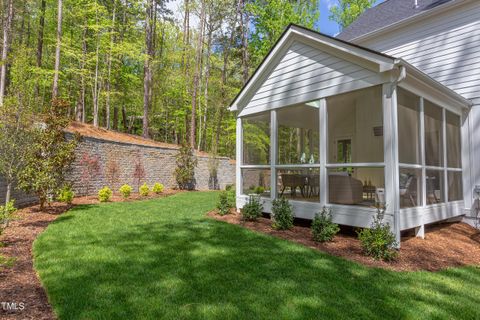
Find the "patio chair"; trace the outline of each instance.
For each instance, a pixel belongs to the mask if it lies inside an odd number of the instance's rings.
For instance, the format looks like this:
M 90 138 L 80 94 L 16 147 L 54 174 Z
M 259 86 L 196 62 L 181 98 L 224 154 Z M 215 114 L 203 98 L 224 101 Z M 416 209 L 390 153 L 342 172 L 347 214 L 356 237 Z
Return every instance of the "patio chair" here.
M 282 188 L 280 195 L 281 196 L 283 196 L 284 192 L 287 187 L 290 188 L 292 198 L 296 196 L 296 189 L 299 188 L 303 197 L 304 196 L 305 180 L 301 175 L 295 174 L 281 174 Z
M 415 185 L 416 183 L 416 179 L 414 175 L 408 174 L 404 175 L 400 174 L 400 197 L 408 199 L 411 203 L 414 208 L 416 206 L 416 202 L 414 196 L 416 196 L 416 189 Z

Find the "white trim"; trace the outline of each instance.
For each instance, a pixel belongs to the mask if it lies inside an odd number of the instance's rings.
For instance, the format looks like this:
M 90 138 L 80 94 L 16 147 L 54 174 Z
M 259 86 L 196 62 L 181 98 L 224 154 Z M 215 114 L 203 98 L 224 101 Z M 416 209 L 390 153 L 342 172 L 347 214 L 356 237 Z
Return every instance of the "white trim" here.
M 325 206 L 328 201 L 328 174 L 326 164 L 327 164 L 328 146 L 328 119 L 327 104 L 326 99 L 321 99 L 319 103 L 319 123 L 320 133 L 319 135 L 320 139 L 319 143 L 320 167 L 320 203 L 322 207 Z
M 277 152 L 278 148 L 277 141 L 277 114 L 276 110 L 272 110 L 270 114 L 270 172 L 270 196 L 273 201 L 277 196 L 277 178 L 276 172 Z
M 446 110 L 444 107 L 442 110 L 442 140 L 443 162 L 443 171 L 444 179 L 443 184 L 444 192 L 443 190 L 444 196 L 444 201 L 448 203 L 448 174 L 446 168 L 447 170 L 447 147 L 446 126 Z
M 424 99 L 421 95 L 420 98 L 420 106 L 419 104 L 420 110 L 419 114 L 420 118 L 420 142 L 421 152 L 422 178 L 421 176 L 422 184 L 422 207 L 425 207 L 427 205 L 426 196 L 427 191 L 426 184 L 426 173 L 427 167 L 426 169 L 425 142 L 425 120 L 424 103 Z
M 326 166 L 328 168 L 341 168 L 350 167 L 357 168 L 366 167 L 377 168 L 381 168 L 386 166 L 386 162 L 374 162 L 370 163 L 327 163 Z
M 242 120 L 241 118 L 237 118 L 236 123 L 236 195 L 237 199 L 241 195 L 242 191 L 242 181 L 241 168 L 241 164 L 243 161 L 243 145 Z M 237 210 L 239 209 L 239 205 L 238 201 L 236 201 L 236 206 Z
M 270 167 L 270 165 L 240 165 L 240 168 L 243 169 L 269 169 Z

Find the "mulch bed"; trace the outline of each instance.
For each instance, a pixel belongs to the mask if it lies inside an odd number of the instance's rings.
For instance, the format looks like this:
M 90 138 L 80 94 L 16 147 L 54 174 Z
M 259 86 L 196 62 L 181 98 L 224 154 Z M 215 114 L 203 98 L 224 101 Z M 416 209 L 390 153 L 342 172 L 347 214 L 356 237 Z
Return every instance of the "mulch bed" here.
M 270 218 L 261 218 L 256 222 L 250 222 L 242 221 L 240 214 L 232 210 L 231 214 L 223 216 L 218 215 L 216 211 L 209 212 L 208 216 L 218 220 L 233 224 L 241 225 L 251 230 L 296 242 L 308 247 L 318 250 L 372 267 L 377 267 L 397 271 L 417 271 L 421 270 L 432 271 L 437 271 L 448 268 L 470 265 L 480 265 L 480 231 L 464 223 L 445 223 L 427 226 L 425 239 L 416 238 L 412 235 L 406 235 L 402 237 L 401 248 L 397 261 L 389 262 L 378 261 L 364 255 L 359 241 L 351 229 L 343 230 L 337 235 L 332 242 L 322 243 L 317 243 L 312 240 L 310 228 L 304 224 L 300 225 L 296 224 L 291 230 L 279 231 L 272 229 Z
M 32 245 L 37 236 L 53 221 L 60 215 L 76 205 L 99 203 L 97 197 L 93 196 L 75 198 L 71 206 L 60 203 L 53 203 L 41 213 L 38 206 L 34 206 L 18 210 L 18 220 L 13 221 L 0 238 L 3 245 L 0 249 L 0 255 L 7 257 L 13 257 L 15 261 L 13 267 L 0 268 L 0 319 L 34 319 L 39 320 L 56 318 L 49 303 L 45 292 L 33 267 L 32 254 Z M 143 200 L 168 196 L 180 192 L 176 190 L 165 190 L 162 194 L 158 195 L 153 194 L 145 197 L 133 193 L 127 201 Z M 6 311 L 1 302 L 16 303 L 17 310 Z M 111 202 L 125 201 L 119 194 L 113 194 Z

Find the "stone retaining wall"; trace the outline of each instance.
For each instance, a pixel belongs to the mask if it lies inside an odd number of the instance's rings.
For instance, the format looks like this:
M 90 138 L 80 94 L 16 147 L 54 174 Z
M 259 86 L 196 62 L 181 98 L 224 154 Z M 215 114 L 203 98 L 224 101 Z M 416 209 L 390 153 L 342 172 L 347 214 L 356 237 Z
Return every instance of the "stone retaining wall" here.
M 83 137 L 76 150 L 76 159 L 67 175 L 67 180 L 71 182 L 76 195 L 96 194 L 101 187 L 108 186 L 116 192 L 120 186 L 126 183 L 131 185 L 136 192 L 137 182 L 134 176 L 135 168 L 137 164 L 144 168 L 145 176 L 141 179 L 140 184 L 146 183 L 150 186 L 157 182 L 164 184 L 168 188 L 175 188 L 176 184 L 174 176 L 175 165 L 175 156 L 179 151 L 174 148 L 149 146 L 110 141 L 89 137 Z M 204 154 L 197 155 L 198 165 L 195 170 L 196 190 L 206 190 L 215 188 L 213 183 L 215 179 L 210 175 L 213 160 Z M 223 157 L 217 157 L 218 164 L 216 180 L 216 188 L 224 189 L 228 185 L 233 185 L 235 181 L 235 163 L 231 159 Z M 89 159 L 98 159 L 99 169 L 88 183 L 85 178 L 85 165 L 83 159 L 86 154 Z M 34 197 L 15 190 L 12 195 L 18 206 L 29 204 L 35 201 Z M 3 203 L 6 187 L 4 181 L 0 178 L 0 203 Z

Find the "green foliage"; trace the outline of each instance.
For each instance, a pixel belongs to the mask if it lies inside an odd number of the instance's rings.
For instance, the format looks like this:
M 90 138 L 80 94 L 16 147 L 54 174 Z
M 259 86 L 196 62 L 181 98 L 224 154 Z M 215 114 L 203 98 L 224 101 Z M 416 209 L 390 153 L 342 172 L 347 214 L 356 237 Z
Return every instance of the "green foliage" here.
M 285 1 L 281 0 L 271 0 L 267 1 L 259 0 L 254 0 L 247 3 L 247 10 L 251 15 L 252 22 L 255 27 L 253 28 L 249 45 L 252 57 L 258 64 L 278 39 L 287 26 L 291 23 L 298 24 L 312 29 L 319 16 L 318 5 L 318 1 L 314 0 Z
M 261 186 L 257 186 L 254 190 L 254 194 L 255 193 L 259 195 L 264 193 L 265 192 L 265 188 Z
M 340 229 L 338 225 L 332 222 L 332 217 L 330 208 L 323 207 L 319 213 L 316 213 L 311 225 L 312 234 L 314 241 L 320 242 L 324 242 L 331 241 L 336 234 L 337 234 Z
M 15 214 L 17 210 L 14 205 L 14 200 L 10 201 L 4 205 L 0 206 L 0 235 L 2 234 L 4 229 L 8 226 L 10 221 L 15 219 L 16 218 Z
M 133 189 L 130 185 L 126 184 L 123 184 L 119 189 L 119 191 L 124 199 L 125 199 L 129 198 L 133 190 Z
M 164 185 L 160 183 L 155 183 L 152 188 L 152 192 L 156 193 L 154 194 L 158 194 L 162 193 L 164 189 Z
M 99 190 L 98 194 L 98 198 L 100 202 L 108 202 L 113 194 L 112 191 L 109 187 L 106 186 Z
M 241 210 L 242 219 L 248 221 L 255 221 L 260 217 L 262 216 L 263 208 L 262 203 L 261 205 L 259 197 L 255 196 L 250 196 L 248 201 L 243 207 Z
M 15 258 L 8 258 L 2 255 L 0 255 L 0 268 L 11 268 L 14 264 L 16 260 Z
M 371 7 L 375 2 L 375 0 L 338 0 L 339 4 L 332 7 L 331 6 L 329 19 L 334 21 L 338 23 L 342 29 L 346 28 L 353 22 L 367 9 Z
M 220 216 L 221 214 L 222 216 L 230 213 L 230 210 L 233 206 L 230 197 L 229 191 L 222 191 L 219 195 L 219 199 L 217 204 L 217 208 L 219 212 Z
M 389 224 L 383 222 L 385 207 L 377 206 L 377 214 L 374 219 L 370 228 L 364 228 L 358 232 L 358 236 L 365 254 L 379 260 L 389 261 L 397 259 L 398 254 L 396 248 L 398 244 Z
M 139 192 L 141 196 L 148 196 L 150 191 L 150 189 L 146 183 L 145 183 L 139 188 Z
M 197 166 L 198 162 L 193 149 L 185 143 L 181 147 L 176 157 L 176 168 L 174 173 L 179 189 L 184 190 L 194 190 L 196 185 L 194 174 L 195 176 L 195 167 Z
M 57 200 L 64 203 L 71 204 L 75 195 L 70 186 L 65 186 L 65 187 L 61 189 L 58 193 L 57 198 Z
M 65 116 L 68 105 L 64 101 L 55 100 L 43 116 L 44 125 L 36 127 L 33 141 L 30 145 L 26 163 L 22 169 L 18 176 L 19 187 L 28 193 L 33 193 L 38 196 L 40 204 L 40 209 L 43 210 L 49 194 L 56 194 L 60 188 L 64 185 L 64 179 L 65 173 L 75 158 L 74 150 L 76 148 L 78 137 L 68 140 L 66 139 L 64 131 L 70 121 Z
M 288 200 L 289 199 L 283 198 L 276 199 L 272 201 L 272 221 L 273 219 L 272 228 L 279 230 L 285 230 L 289 229 L 293 227 L 293 222 L 294 218 L 293 213 L 293 209 Z

